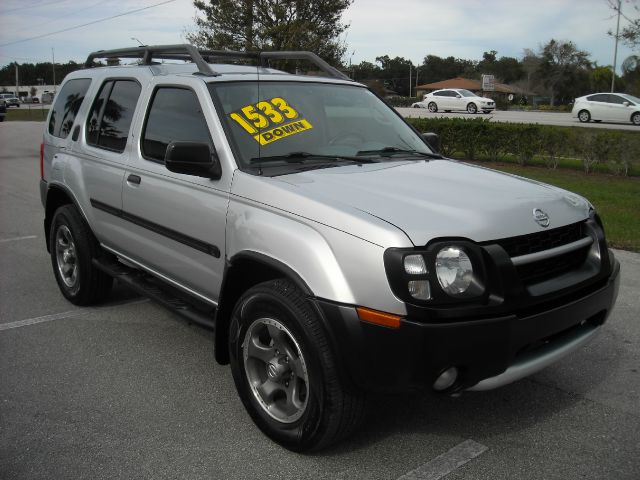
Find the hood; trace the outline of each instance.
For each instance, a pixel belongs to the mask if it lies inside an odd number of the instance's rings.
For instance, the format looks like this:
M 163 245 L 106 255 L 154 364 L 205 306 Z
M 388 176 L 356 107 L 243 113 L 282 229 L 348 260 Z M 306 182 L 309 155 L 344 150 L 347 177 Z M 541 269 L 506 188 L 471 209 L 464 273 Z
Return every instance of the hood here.
M 512 175 L 451 160 L 432 160 L 428 161 L 407 161 L 337 167 L 274 177 L 270 179 L 289 193 L 285 195 L 271 194 L 268 204 L 363 237 L 357 230 L 359 222 L 350 222 L 348 212 L 357 212 L 359 217 L 364 213 L 395 226 L 406 234 L 414 245 L 423 245 L 432 239 L 440 237 L 460 237 L 479 242 L 538 232 L 580 221 L 588 217 L 590 204 L 581 197 L 561 189 Z M 550 224 L 545 228 L 536 223 L 533 212 L 539 208 L 549 216 Z M 296 192 L 299 200 L 292 202 L 290 194 Z M 348 214 L 336 217 L 335 211 Z M 387 246 L 391 246 L 373 239 L 369 240 Z

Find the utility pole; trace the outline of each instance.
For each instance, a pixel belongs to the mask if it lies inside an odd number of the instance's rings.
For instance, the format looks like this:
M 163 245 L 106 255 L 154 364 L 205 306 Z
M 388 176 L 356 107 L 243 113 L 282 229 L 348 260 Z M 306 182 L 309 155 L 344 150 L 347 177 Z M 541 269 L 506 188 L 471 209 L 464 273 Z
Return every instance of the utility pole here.
M 19 63 L 15 62 L 15 76 L 16 88 L 15 95 L 16 93 L 16 98 L 19 98 L 19 75 L 18 64 Z
M 409 67 L 409 97 L 411 97 L 412 87 L 412 66 L 410 62 Z
M 621 12 L 621 0 L 618 0 L 617 5 L 618 3 L 617 12 L 617 23 L 615 39 L 614 57 L 613 64 L 611 84 L 611 92 L 614 93 L 615 81 L 615 74 L 617 59 L 617 54 L 619 35 L 619 28 Z
M 55 69 L 55 64 L 54 49 L 52 46 L 52 64 L 53 80 L 54 96 L 56 92 Z

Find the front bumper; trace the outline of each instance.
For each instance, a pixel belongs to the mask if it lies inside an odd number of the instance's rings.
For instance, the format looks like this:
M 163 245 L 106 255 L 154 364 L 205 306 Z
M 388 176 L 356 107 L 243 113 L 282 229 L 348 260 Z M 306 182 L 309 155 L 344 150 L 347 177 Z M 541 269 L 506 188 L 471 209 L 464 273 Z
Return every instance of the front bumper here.
M 619 264 L 610 252 L 611 274 L 600 286 L 570 301 L 527 316 L 512 314 L 492 318 L 457 320 L 450 323 L 427 323 L 424 319 L 408 317 L 402 320 L 400 328 L 392 329 L 360 321 L 354 307 L 316 300 L 343 368 L 342 372 L 358 387 L 370 391 L 406 391 L 429 390 L 440 374 L 454 365 L 459 371 L 458 379 L 446 392 L 451 393 L 467 389 L 485 390 L 498 387 L 528 375 L 554 362 L 582 345 L 596 333 L 609 315 L 617 297 L 619 285 Z

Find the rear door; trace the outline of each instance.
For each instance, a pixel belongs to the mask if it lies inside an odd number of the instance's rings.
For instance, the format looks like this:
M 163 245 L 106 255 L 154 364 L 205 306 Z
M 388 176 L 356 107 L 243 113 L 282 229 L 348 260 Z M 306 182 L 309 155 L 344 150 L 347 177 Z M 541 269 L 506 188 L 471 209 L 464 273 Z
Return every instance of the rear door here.
M 629 122 L 632 110 L 628 106 L 630 102 L 624 98 L 615 94 L 609 94 L 609 105 L 611 120 L 618 122 Z M 624 105 L 626 101 L 627 105 Z
M 224 267 L 226 213 L 232 174 L 229 168 L 223 170 L 222 178 L 218 180 L 170 172 L 165 166 L 164 157 L 168 144 L 173 141 L 208 143 L 213 150 L 215 146 L 214 138 L 219 138 L 218 127 L 210 128 L 213 122 L 211 98 L 203 82 L 193 80 L 190 86 L 177 86 L 158 82 L 150 87 L 144 118 L 139 118 L 139 136 L 135 154 L 131 156 L 125 178 L 123 193 L 123 215 L 129 220 L 128 239 L 125 253 L 133 260 L 177 286 L 211 303 L 217 303 Z

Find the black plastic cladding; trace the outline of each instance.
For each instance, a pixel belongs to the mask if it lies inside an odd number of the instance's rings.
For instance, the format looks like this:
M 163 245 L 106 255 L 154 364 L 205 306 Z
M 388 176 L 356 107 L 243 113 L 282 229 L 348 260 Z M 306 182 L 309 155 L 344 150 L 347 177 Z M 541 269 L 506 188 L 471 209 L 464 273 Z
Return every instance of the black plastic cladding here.
M 582 280 L 575 283 L 567 282 L 566 276 L 575 273 L 575 279 L 582 275 L 580 267 L 565 273 L 563 282 L 558 281 L 550 293 L 536 297 L 529 294 L 525 283 L 504 248 L 496 242 L 486 242 L 480 245 L 465 239 L 436 239 L 425 247 L 398 249 L 393 248 L 385 250 L 384 259 L 385 267 L 391 288 L 395 295 L 406 303 L 408 316 L 416 320 L 432 323 L 439 323 L 455 320 L 479 320 L 493 316 L 510 314 L 529 315 L 568 301 L 576 295 L 581 295 L 601 287 L 604 280 L 612 272 L 604 232 L 598 223 L 597 218 L 593 217 L 583 223 L 585 229 L 591 229 L 595 232 L 600 249 L 601 261 L 599 272 L 586 280 Z M 438 293 L 431 301 L 419 301 L 409 295 L 407 288 L 408 280 L 421 278 L 421 276 L 410 276 L 404 272 L 403 257 L 408 254 L 423 253 L 429 269 L 439 248 L 448 245 L 462 245 L 473 261 L 477 262 L 481 259 L 486 292 L 480 297 L 465 299 L 456 299 L 441 291 L 436 277 L 428 275 L 422 277 L 431 279 L 432 292 Z M 553 283 L 554 278 L 544 280 Z M 473 264 L 475 270 L 477 263 Z

